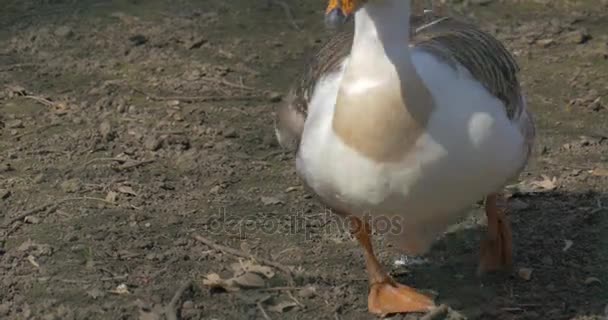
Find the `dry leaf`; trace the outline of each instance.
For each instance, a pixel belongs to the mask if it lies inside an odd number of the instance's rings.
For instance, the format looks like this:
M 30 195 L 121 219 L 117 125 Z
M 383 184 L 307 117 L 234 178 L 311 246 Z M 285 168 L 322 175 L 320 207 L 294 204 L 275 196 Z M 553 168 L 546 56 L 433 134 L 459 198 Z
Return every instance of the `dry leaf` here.
M 519 277 L 523 279 L 524 280 L 529 281 L 531 278 L 533 271 L 533 269 L 531 268 L 520 268 L 518 272 Z
M 122 185 L 117 188 L 117 191 L 121 193 L 130 195 L 134 196 L 138 196 L 137 195 L 132 188 L 133 187 Z
M 116 202 L 118 195 L 118 193 L 114 191 L 109 191 L 105 198 L 106 201 L 114 203 L 115 202 Z
M 260 288 L 265 286 L 265 281 L 258 275 L 254 273 L 248 272 L 232 278 L 226 280 L 221 278 L 218 274 L 214 273 L 208 274 L 204 280 L 203 279 L 203 284 L 211 288 L 219 288 L 229 292 L 233 291 L 237 291 L 241 289 Z
M 593 170 L 592 170 L 591 174 L 594 176 L 603 177 L 608 177 L 608 169 L 604 168 L 597 168 Z
M 298 306 L 296 302 L 290 301 L 285 301 L 269 307 L 268 310 L 274 312 L 279 313 L 283 313 L 288 311 Z
M 35 257 L 31 255 L 28 255 L 27 259 L 34 267 L 39 268 L 40 268 L 40 266 L 35 259 Z
M 248 272 L 241 275 L 235 277 L 226 281 L 234 286 L 234 285 L 238 286 L 242 288 L 261 288 L 265 286 L 265 282 L 263 278 L 256 274 L 251 272 Z
M 121 295 L 129 294 L 130 293 L 126 284 L 123 283 L 123 284 L 118 285 L 116 288 L 110 291 L 111 293 Z
M 273 277 L 275 274 L 272 268 L 255 264 L 253 261 L 240 261 L 237 263 L 232 263 L 231 267 L 235 275 L 239 275 L 245 273 L 250 272 L 262 275 L 269 279 Z
M 546 175 L 542 175 L 542 180 L 540 180 L 534 181 L 530 183 L 531 185 L 539 188 L 542 190 L 549 191 L 553 190 L 557 188 L 557 179 L 556 177 L 550 178 Z
M 563 250 L 562 248 L 563 252 L 565 252 L 571 248 L 573 244 L 573 241 L 571 240 L 564 240 L 565 244 Z
M 207 286 L 213 289 L 222 289 L 228 291 L 237 291 L 240 289 L 237 287 L 235 287 L 229 283 L 225 280 L 221 278 L 218 274 L 214 273 L 209 273 L 203 280 L 203 285 Z

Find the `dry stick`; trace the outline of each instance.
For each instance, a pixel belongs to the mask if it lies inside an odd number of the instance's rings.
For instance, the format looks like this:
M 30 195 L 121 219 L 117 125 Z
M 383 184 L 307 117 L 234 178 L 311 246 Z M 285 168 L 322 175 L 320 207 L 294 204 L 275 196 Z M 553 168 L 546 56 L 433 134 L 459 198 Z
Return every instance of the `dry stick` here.
M 113 157 L 115 158 L 102 157 L 104 158 L 95 158 L 88 161 L 84 164 L 85 167 L 95 162 L 108 161 L 115 162 L 119 162 L 123 163 L 129 160 L 127 159 Z
M 62 204 L 70 201 L 87 200 L 98 201 L 110 204 L 116 205 L 116 203 L 114 202 L 99 198 L 87 197 L 74 197 L 72 198 L 66 198 L 59 200 L 47 203 L 29 210 L 23 212 L 19 214 L 8 222 L 4 224 L 3 228 L 7 229 L 14 223 L 22 220 L 27 217 L 35 214 L 42 211 L 54 211 Z M 4 241 L 14 232 L 19 228 L 16 226 L 11 229 L 7 230 L 4 236 Z
M 286 266 L 274 261 L 262 258 L 257 257 L 251 254 L 246 253 L 246 252 L 229 247 L 222 245 L 216 243 L 210 240 L 199 235 L 194 235 L 195 240 L 201 242 L 214 249 L 239 257 L 246 258 L 246 259 L 250 258 L 259 262 L 266 265 L 271 266 L 283 272 L 287 275 L 289 283 L 292 284 L 294 283 L 293 276 L 291 269 Z
M 177 320 L 179 319 L 177 313 L 177 304 L 181 298 L 184 292 L 192 286 L 192 281 L 186 281 L 185 283 L 181 285 L 175 293 L 170 302 L 166 307 L 165 309 L 165 313 L 167 320 Z
M 260 311 L 261 312 L 263 317 L 267 320 L 271 320 L 271 319 L 266 312 L 263 307 L 261 303 L 259 302 L 257 302 L 257 306 Z
M 449 309 L 447 305 L 443 304 L 442 304 L 429 312 L 419 319 L 420 320 L 436 320 L 440 318 L 438 317 L 444 316 L 448 313 Z
M 154 162 L 156 160 L 150 159 L 146 160 L 136 161 L 130 162 L 128 161 L 118 167 L 118 169 L 123 170 L 134 168 L 147 164 Z

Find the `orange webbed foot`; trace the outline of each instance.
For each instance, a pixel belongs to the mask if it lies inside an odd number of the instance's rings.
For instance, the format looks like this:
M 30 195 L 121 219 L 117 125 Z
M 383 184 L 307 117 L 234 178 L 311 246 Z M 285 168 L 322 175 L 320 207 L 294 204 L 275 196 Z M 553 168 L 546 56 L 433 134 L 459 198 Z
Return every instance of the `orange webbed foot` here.
M 512 232 L 509 220 L 502 209 L 498 208 L 497 201 L 498 196 L 494 195 L 488 197 L 486 201 L 486 213 L 488 220 L 488 229 L 486 238 L 481 241 L 480 250 L 480 262 L 478 271 L 479 275 L 488 272 L 508 269 L 512 266 L 513 258 Z
M 407 286 L 396 283 L 388 282 L 376 283 L 371 285 L 368 301 L 369 312 L 380 316 L 397 313 L 422 313 L 427 312 L 432 309 L 435 305 L 432 299 Z

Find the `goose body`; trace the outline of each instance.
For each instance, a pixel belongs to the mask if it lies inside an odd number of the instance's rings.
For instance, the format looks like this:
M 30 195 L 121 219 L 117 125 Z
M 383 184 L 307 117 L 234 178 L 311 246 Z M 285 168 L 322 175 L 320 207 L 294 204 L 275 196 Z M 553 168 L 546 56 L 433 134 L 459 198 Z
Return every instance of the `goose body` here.
M 355 14 L 355 35 L 339 34 L 323 47 L 312 61 L 311 68 L 292 90 L 288 100 L 277 113 L 276 133 L 280 144 L 296 150 L 296 170 L 306 185 L 328 206 L 340 214 L 388 226 L 384 231 L 396 246 L 408 254 L 423 254 L 447 227 L 463 217 L 468 207 L 479 199 L 496 194 L 523 169 L 529 157 L 535 130 L 516 76 L 518 69 L 513 58 L 496 39 L 472 25 L 447 17 L 440 17 L 430 13 L 413 17 L 407 26 L 402 23 L 409 20 L 409 0 L 369 0 Z

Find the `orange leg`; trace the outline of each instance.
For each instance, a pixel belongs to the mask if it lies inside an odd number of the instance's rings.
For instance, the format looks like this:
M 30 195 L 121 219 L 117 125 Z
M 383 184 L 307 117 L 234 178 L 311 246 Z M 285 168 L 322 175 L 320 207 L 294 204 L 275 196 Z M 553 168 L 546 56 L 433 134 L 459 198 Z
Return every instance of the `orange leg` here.
M 369 224 L 355 217 L 350 217 L 354 228 L 353 233 L 364 250 L 367 272 L 369 277 L 370 291 L 368 298 L 368 308 L 371 313 L 379 315 L 385 315 L 394 313 L 425 312 L 435 306 L 433 300 L 409 287 L 397 283 L 383 270 L 374 253 L 370 238 L 371 231 Z
M 497 194 L 493 194 L 486 197 L 485 210 L 486 211 L 488 228 L 486 238 L 481 241 L 480 252 L 480 262 L 478 270 L 480 274 L 485 272 L 494 271 L 510 267 L 513 259 L 512 256 L 513 252 L 512 245 L 512 232 L 510 223 L 503 209 L 499 207 L 498 203 L 501 199 Z

